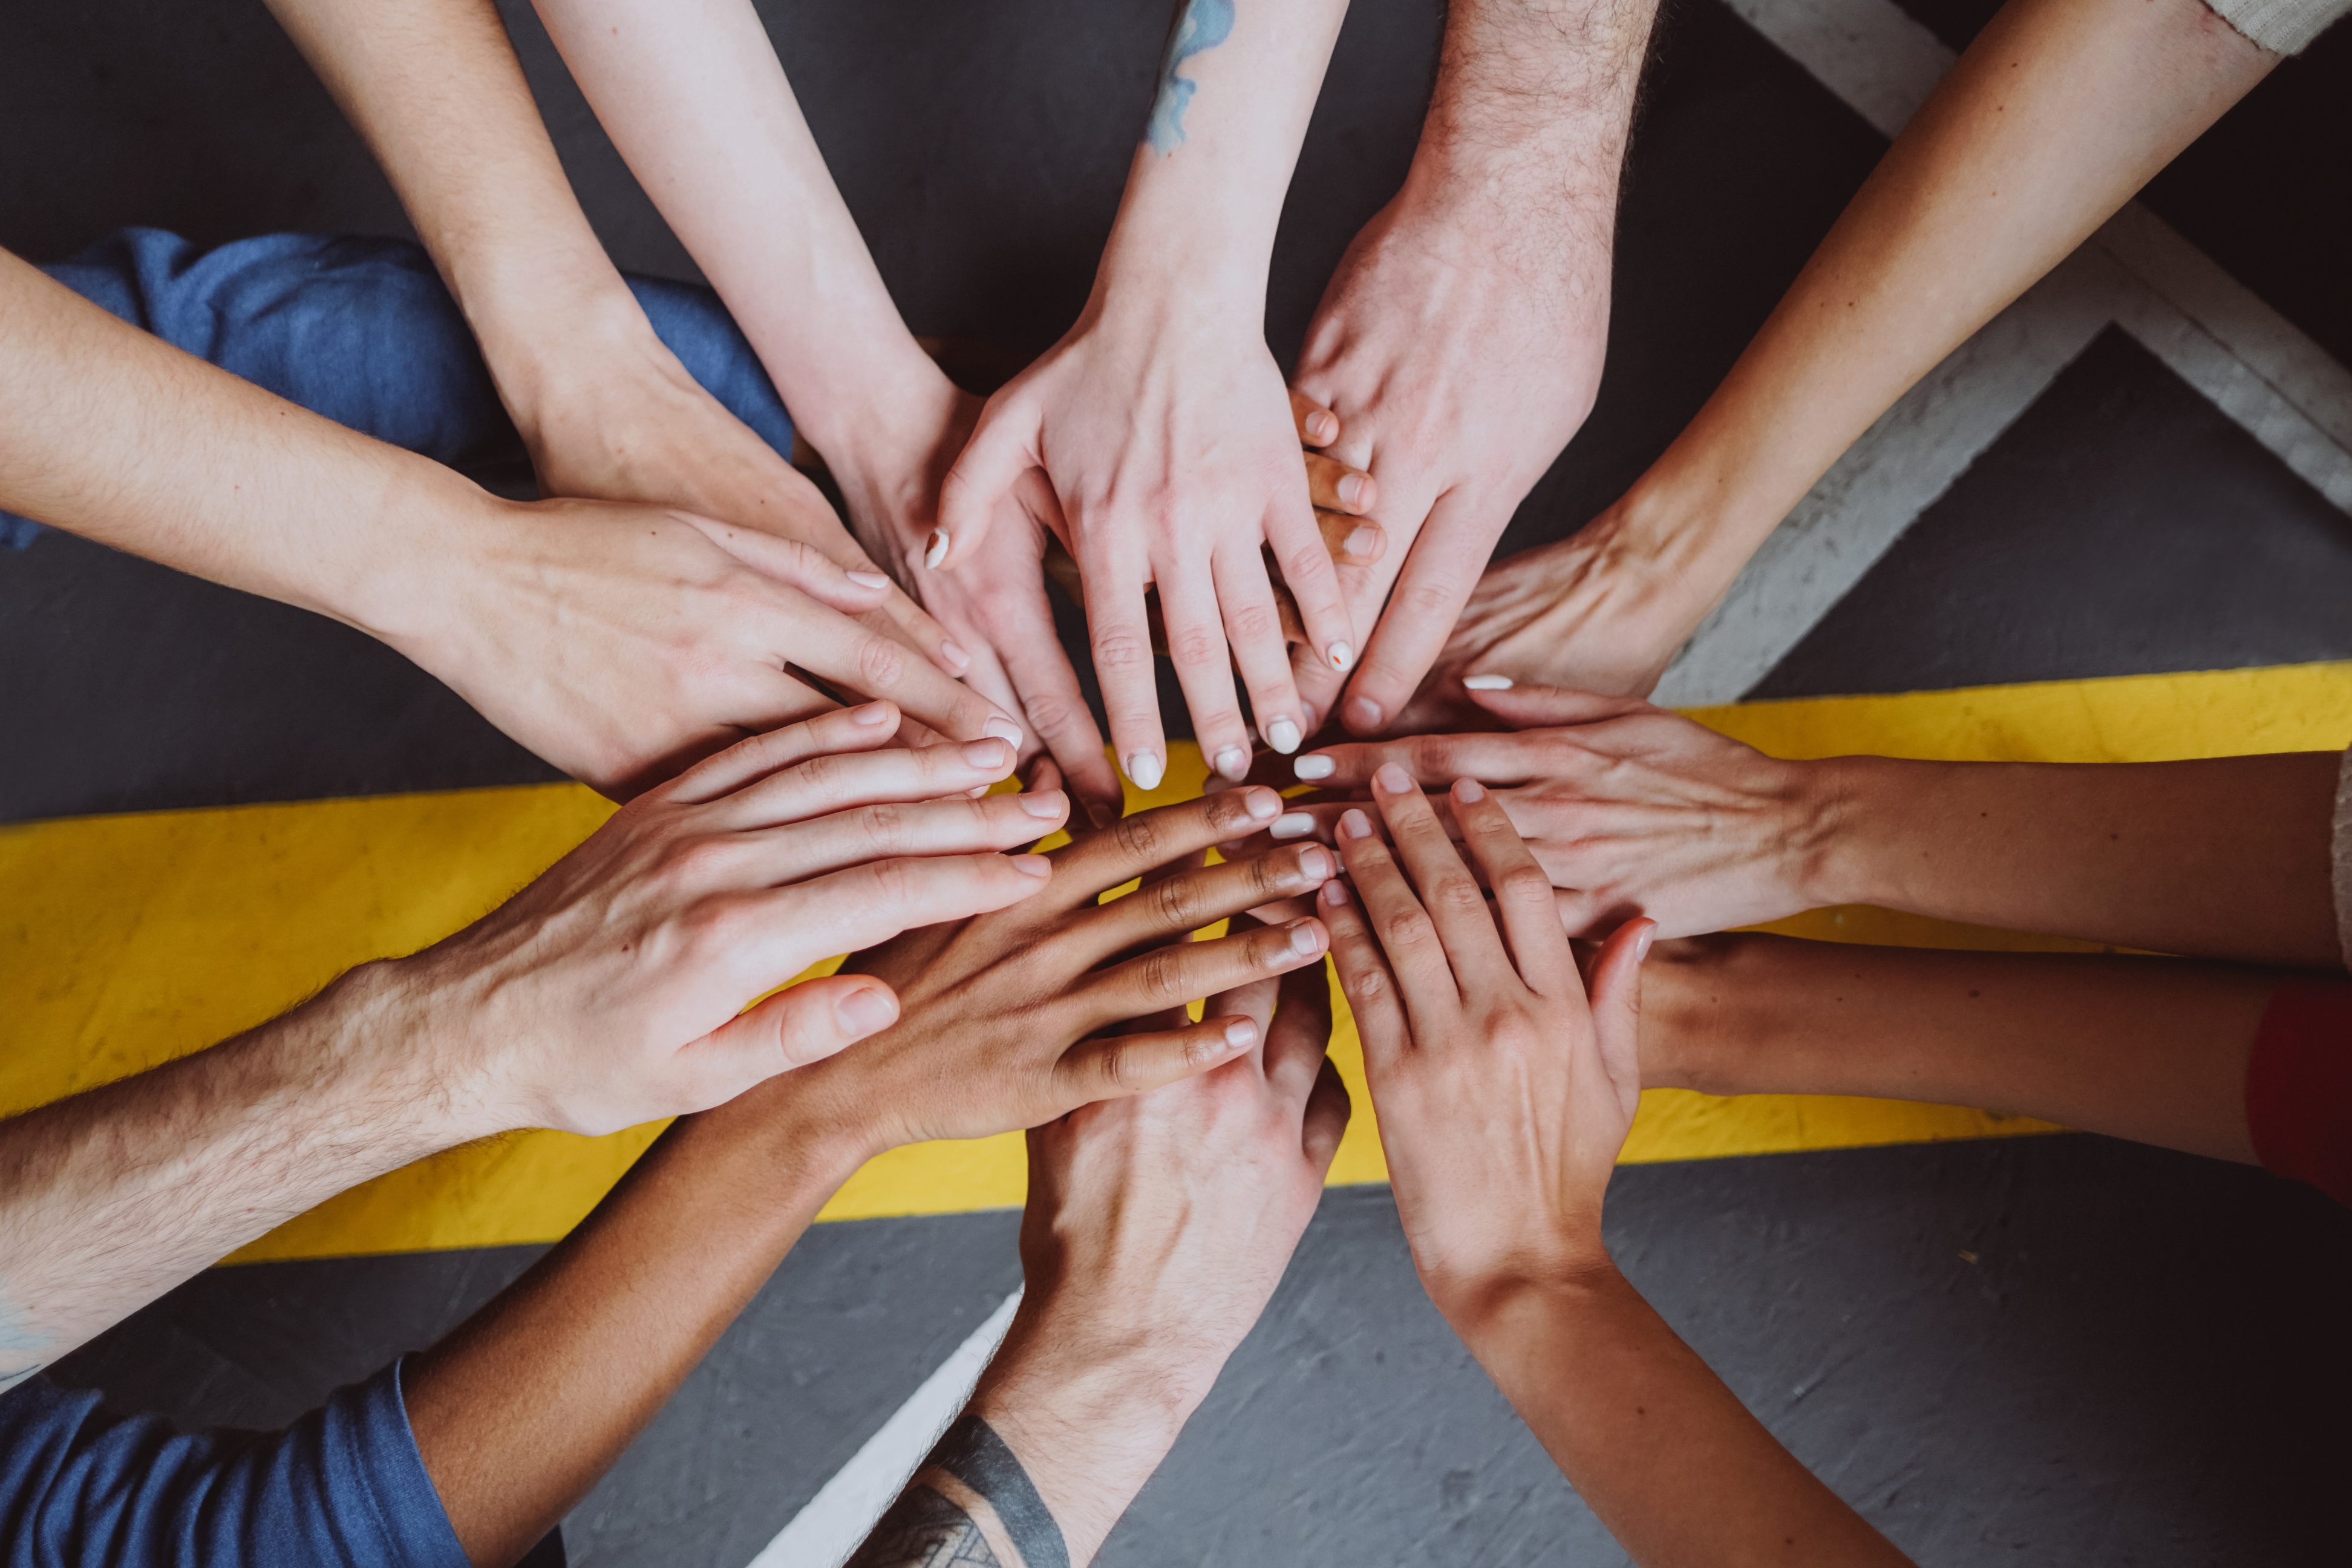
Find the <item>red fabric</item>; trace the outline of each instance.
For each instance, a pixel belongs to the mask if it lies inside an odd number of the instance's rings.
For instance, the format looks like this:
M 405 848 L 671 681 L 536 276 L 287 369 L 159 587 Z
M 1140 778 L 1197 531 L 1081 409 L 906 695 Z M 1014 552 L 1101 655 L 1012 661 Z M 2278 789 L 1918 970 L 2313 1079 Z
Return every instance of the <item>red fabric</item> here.
M 2352 983 L 2290 977 L 2279 983 L 2260 1025 L 2248 1071 L 2247 1105 L 2252 1142 L 2264 1167 L 2280 1175 L 2309 1183 L 2347 1206 L 2352 1206 Z

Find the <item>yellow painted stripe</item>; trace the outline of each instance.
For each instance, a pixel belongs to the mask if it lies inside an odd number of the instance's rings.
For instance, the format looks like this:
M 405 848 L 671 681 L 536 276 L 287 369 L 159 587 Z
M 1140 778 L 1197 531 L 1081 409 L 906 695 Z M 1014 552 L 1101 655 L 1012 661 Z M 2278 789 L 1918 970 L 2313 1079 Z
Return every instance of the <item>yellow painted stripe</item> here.
M 0 1009 L 9 1046 L 0 1062 L 0 1112 L 15 1111 L 152 1066 L 268 1018 L 359 961 L 418 949 L 491 909 L 603 821 L 610 807 L 583 788 L 556 785 L 73 819 L 0 828 Z M 1948 759 L 2130 761 L 2342 747 L 2352 736 L 2352 661 L 2263 669 L 1742 705 L 1696 712 L 1701 721 L 1781 756 L 1859 752 Z M 277 1258 L 490 1245 L 555 1238 L 576 1222 L 659 1130 L 652 1125 L 598 1141 L 533 1131 L 446 1152 L 345 1194 L 247 1247 L 239 1258 Z M 1654 1161 L 2007 1134 L 2044 1128 L 1967 1109 L 1790 1096 L 1716 1100 L 1674 1090 L 1647 1094 L 1624 1158 Z M 957 1211 L 1019 1204 L 1024 1184 L 1019 1136 L 895 1151 L 860 1172 L 824 1212 L 828 1219 Z M 1853 909 L 1816 912 L 1771 928 L 1837 941 L 2042 950 L 2079 946 Z M 1359 1110 L 1331 1175 L 1336 1184 L 1385 1179 L 1353 1029 L 1342 1010 L 1334 1049 Z M 1196 794 L 1204 772 L 1196 752 L 1181 747 L 1155 804 Z

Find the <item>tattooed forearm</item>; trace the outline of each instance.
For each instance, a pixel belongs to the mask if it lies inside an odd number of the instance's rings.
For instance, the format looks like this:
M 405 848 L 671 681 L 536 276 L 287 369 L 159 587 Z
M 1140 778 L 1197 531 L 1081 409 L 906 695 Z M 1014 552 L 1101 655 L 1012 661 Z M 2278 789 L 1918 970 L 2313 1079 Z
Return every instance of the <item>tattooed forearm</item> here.
M 1221 45 L 1229 37 L 1234 21 L 1234 0 L 1181 0 L 1160 74 L 1159 89 L 1147 129 L 1146 140 L 1155 153 L 1168 154 L 1185 142 L 1184 115 L 1199 84 L 1176 73 L 1184 60 Z
M 986 1422 L 969 1415 L 956 1423 L 924 1460 L 907 1488 L 845 1568 L 1069 1568 L 1068 1552 L 1060 1528 L 1016 1457 Z

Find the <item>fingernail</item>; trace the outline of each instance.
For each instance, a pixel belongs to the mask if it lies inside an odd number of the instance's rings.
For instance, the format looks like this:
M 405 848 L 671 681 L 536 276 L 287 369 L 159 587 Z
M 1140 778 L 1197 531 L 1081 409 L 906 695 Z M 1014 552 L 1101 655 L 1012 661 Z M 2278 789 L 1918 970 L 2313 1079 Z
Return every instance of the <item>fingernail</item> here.
M 1224 1038 L 1229 1047 L 1235 1049 L 1246 1048 L 1255 1045 L 1258 1037 L 1257 1027 L 1254 1020 L 1243 1019 L 1229 1024 L 1224 1030 Z
M 1412 791 L 1412 781 L 1399 765 L 1391 763 L 1383 764 L 1375 772 L 1374 781 L 1381 792 L 1390 795 L 1401 795 Z
M 1344 837 L 1361 838 L 1370 836 L 1370 826 L 1368 816 L 1360 809 L 1350 808 L 1343 813 L 1339 822 L 1339 832 Z
M 1297 759 L 1293 763 L 1294 776 L 1302 781 L 1318 780 L 1330 776 L 1336 770 L 1335 760 L 1326 755 L 1310 754 Z
M 1302 920 L 1292 923 L 1288 928 L 1290 947 L 1294 953 L 1302 956 L 1309 956 L 1318 952 L 1319 943 L 1312 921 Z
M 980 740 L 963 743 L 961 752 L 963 760 L 971 766 L 997 771 L 1009 767 L 1013 758 L 1005 742 L 999 740 Z
M 1049 878 L 1052 872 L 1051 863 L 1042 856 L 1032 854 L 1019 854 L 1004 857 L 1019 871 L 1034 879 L 1043 879 Z
M 1308 879 L 1319 881 L 1330 879 L 1335 869 L 1329 852 L 1319 846 L 1313 846 L 1303 851 L 1298 861 L 1299 869 Z
M 874 725 L 894 721 L 897 716 L 895 706 L 887 702 L 877 701 L 862 705 L 850 710 L 849 716 L 854 722 L 860 725 Z
M 1505 690 L 1513 689 L 1514 681 L 1510 677 L 1501 675 L 1481 674 L 1466 677 L 1463 682 L 1465 689 L 1470 690 Z
M 1349 642 L 1341 641 L 1331 645 L 1328 651 L 1328 658 L 1334 669 L 1344 671 L 1350 668 L 1354 659 L 1354 651 Z
M 1268 743 L 1277 752 L 1286 754 L 1295 752 L 1300 743 L 1302 737 L 1297 723 L 1287 717 L 1278 717 L 1266 725 L 1265 732 Z
M 1366 484 L 1365 477 L 1355 474 L 1350 474 L 1343 478 L 1337 488 L 1339 496 L 1343 502 L 1351 506 L 1361 504 Z
M 1246 811 L 1253 819 L 1262 821 L 1276 816 L 1282 805 L 1282 797 L 1274 790 L 1259 786 L 1244 791 L 1242 798 Z
M 929 537 L 924 557 L 924 564 L 927 569 L 937 569 L 945 560 L 950 545 L 950 535 L 943 530 L 934 530 Z
M 1326 907 L 1334 908 L 1345 907 L 1349 901 L 1345 882 L 1336 878 L 1325 882 L 1318 892 L 1318 898 Z
M 1379 530 L 1368 525 L 1355 529 L 1343 543 L 1343 552 L 1350 556 L 1370 557 L 1379 538 Z
M 1060 819 L 1066 810 L 1066 799 L 1061 791 L 1049 791 L 1033 794 L 1024 793 L 1017 797 L 1024 811 L 1034 817 L 1050 820 Z
M 1486 793 L 1476 781 L 1465 778 L 1456 780 L 1453 787 L 1453 793 L 1455 799 L 1465 804 L 1475 804 L 1484 800 Z
M 1335 437 L 1338 432 L 1338 421 L 1333 415 L 1323 411 L 1309 416 L 1307 422 L 1308 432 L 1312 437 L 1318 441 L 1328 442 Z
M 1350 700 L 1347 705 L 1350 727 L 1361 731 L 1371 731 L 1380 728 L 1383 712 L 1378 704 L 1366 698 L 1358 697 Z
M 1097 829 L 1104 828 L 1119 819 L 1121 814 L 1118 808 L 1105 801 L 1097 800 L 1088 800 L 1087 807 L 1087 815 L 1090 821 Z
M 856 585 L 866 588 L 887 588 L 891 580 L 884 574 L 859 570 L 850 570 L 845 574 L 848 580 Z
M 1298 812 L 1286 814 L 1278 817 L 1271 826 L 1269 832 L 1275 839 L 1295 838 L 1311 832 L 1315 825 L 1315 819 L 1310 813 Z
M 1244 748 L 1238 746 L 1228 746 L 1219 750 L 1215 755 L 1214 765 L 1217 772 L 1226 778 L 1238 781 L 1248 772 L 1249 753 Z
M 1636 939 L 1635 960 L 1637 964 L 1645 960 L 1650 952 L 1655 939 L 1657 928 L 1653 924 Z
M 1139 788 L 1148 792 L 1154 790 L 1159 786 L 1164 775 L 1164 764 L 1160 757 L 1149 752 L 1139 752 L 1128 756 L 1126 769 L 1128 776 Z
M 1017 749 L 1023 741 L 1023 731 L 1009 720 L 1000 717 L 992 717 L 983 723 L 983 733 L 1000 739 Z
M 940 647 L 940 656 L 960 674 L 968 668 L 971 661 L 970 655 L 953 641 L 943 639 Z
M 835 1006 L 837 1019 L 843 1033 L 854 1038 L 864 1038 L 888 1027 L 898 1017 L 898 1006 L 890 994 L 869 987 L 862 987 L 837 1000 Z

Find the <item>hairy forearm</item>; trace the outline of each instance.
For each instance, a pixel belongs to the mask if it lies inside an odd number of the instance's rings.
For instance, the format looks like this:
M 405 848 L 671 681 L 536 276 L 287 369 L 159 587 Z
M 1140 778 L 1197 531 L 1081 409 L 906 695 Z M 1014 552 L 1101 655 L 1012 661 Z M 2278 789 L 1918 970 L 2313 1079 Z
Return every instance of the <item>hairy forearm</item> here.
M 425 1462 L 461 1543 L 477 1564 L 510 1562 L 547 1532 L 614 1462 L 773 1271 L 828 1197 L 870 1152 L 865 1145 L 803 1113 L 787 1074 L 719 1108 L 676 1122 L 572 1235 L 455 1332 L 412 1363 L 404 1381 L 408 1414 Z
M 1883 948 L 1748 934 L 1660 943 L 1644 967 L 1640 1045 L 1643 1087 L 1689 1089 L 1714 1095 L 1786 1093 L 1857 1096 L 1984 1108 L 2218 1158 L 2253 1163 L 2244 1093 L 2251 1048 L 2278 976 L 2271 971 L 2173 959 Z
M 491 498 L 453 472 L 317 416 L 116 319 L 14 257 L 0 251 L 0 341 L 8 343 L 9 374 L 0 380 L 0 507 L 217 582 L 331 616 L 394 642 L 419 634 L 435 602 L 420 590 L 419 574 L 458 554 L 456 542 L 496 508 Z
M 1614 205 L 1639 80 L 1656 8 L 1655 0 L 1453 0 L 1448 16 L 1437 77 L 1413 168 L 1413 184 L 1487 203 L 1517 226 L 1549 230 L 1555 207 L 1591 212 L 1605 226 L 1613 226 Z
M 1722 1568 L 1754 1563 L 1903 1563 L 1904 1556 L 1792 1458 L 1604 1258 L 1570 1279 L 1502 1285 L 1444 1307 L 1458 1332 L 1588 1504 L 1643 1568 L 1690 1563 Z M 1705 1477 L 1705 1501 L 1694 1507 L 1690 1481 Z
M 1918 379 L 2088 237 L 2158 170 L 2257 82 L 2277 60 L 2238 35 L 2198 0 L 2014 0 L 1986 27 L 1868 179 L 1713 397 L 1628 499 L 1636 525 L 1673 534 L 1690 560 L 1741 561 L 1839 456 Z
M 2317 752 L 2142 764 L 1938 763 L 1850 757 L 1808 766 L 1806 788 L 1822 805 L 1829 830 L 1810 889 L 1819 904 L 1867 903 L 1941 918 L 2210 958 L 2328 969 L 2341 966 L 2331 885 L 2333 801 L 2341 755 Z
M 397 963 L 355 970 L 295 1012 L 213 1048 L 0 1123 L 0 1385 L 27 1375 L 246 1242 L 340 1191 L 435 1151 L 494 1130 L 465 1076 L 435 1071 L 428 1001 Z

